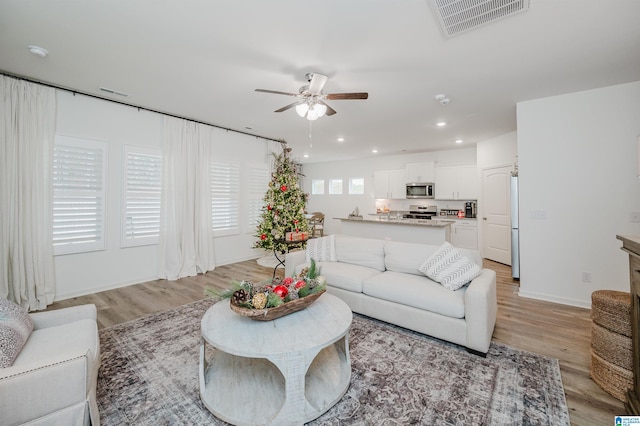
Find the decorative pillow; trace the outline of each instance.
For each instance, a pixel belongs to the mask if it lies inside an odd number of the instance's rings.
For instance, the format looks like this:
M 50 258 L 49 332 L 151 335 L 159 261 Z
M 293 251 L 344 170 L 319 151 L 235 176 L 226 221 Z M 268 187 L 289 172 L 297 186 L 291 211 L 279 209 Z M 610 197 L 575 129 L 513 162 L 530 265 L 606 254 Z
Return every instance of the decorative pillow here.
M 33 322 L 27 312 L 18 305 L 6 299 L 0 299 L 0 368 L 11 367 L 30 335 L 33 329 Z
M 309 239 L 307 242 L 306 253 L 306 259 L 309 263 L 312 257 L 317 262 L 336 262 L 337 260 L 335 246 L 335 237 L 333 234 L 325 237 Z
M 444 287 L 450 290 L 455 291 L 479 276 L 481 272 L 481 267 L 468 257 L 462 255 L 460 251 L 453 246 L 449 242 L 445 242 L 417 268 L 434 281 L 439 283 Z

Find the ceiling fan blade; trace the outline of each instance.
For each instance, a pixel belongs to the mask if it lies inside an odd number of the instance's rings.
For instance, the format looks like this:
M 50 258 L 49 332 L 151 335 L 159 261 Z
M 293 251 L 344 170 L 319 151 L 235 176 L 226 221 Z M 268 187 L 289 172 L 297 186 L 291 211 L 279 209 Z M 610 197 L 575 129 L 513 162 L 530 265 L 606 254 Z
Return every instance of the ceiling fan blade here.
M 255 89 L 256 92 L 261 92 L 265 93 L 278 94 L 290 96 L 299 96 L 299 94 L 290 93 L 286 92 L 278 91 L 263 89 Z
M 364 100 L 368 99 L 368 93 L 364 92 L 360 92 L 356 93 L 338 93 L 328 94 L 324 97 L 328 100 L 341 100 L 360 99 Z
M 274 111 L 275 112 L 282 112 L 292 108 L 296 106 L 300 102 L 294 102 L 290 104 Z
M 325 105 L 327 109 L 325 114 L 328 116 L 330 116 L 336 114 L 336 111 L 331 107 L 329 105 L 322 101 L 318 101 L 318 103 Z
M 328 79 L 329 78 L 325 75 L 317 73 L 313 73 L 312 79 L 311 80 L 309 84 L 309 88 L 308 90 L 313 94 L 317 94 L 321 93 L 322 90 Z

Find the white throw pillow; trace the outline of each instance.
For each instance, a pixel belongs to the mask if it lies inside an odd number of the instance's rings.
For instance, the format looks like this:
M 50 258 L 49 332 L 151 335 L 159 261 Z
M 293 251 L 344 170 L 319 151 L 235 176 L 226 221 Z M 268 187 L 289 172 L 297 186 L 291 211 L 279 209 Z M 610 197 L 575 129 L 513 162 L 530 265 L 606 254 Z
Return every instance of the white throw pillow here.
M 444 287 L 450 290 L 455 291 L 479 276 L 481 272 L 481 267 L 468 257 L 462 255 L 460 251 L 453 246 L 449 242 L 444 242 L 440 247 L 419 266 L 418 270 L 434 281 L 439 283 Z
M 316 262 L 336 262 L 337 260 L 335 246 L 335 237 L 333 234 L 325 237 L 309 239 L 307 242 L 306 253 L 306 261 L 309 263 L 312 257 Z

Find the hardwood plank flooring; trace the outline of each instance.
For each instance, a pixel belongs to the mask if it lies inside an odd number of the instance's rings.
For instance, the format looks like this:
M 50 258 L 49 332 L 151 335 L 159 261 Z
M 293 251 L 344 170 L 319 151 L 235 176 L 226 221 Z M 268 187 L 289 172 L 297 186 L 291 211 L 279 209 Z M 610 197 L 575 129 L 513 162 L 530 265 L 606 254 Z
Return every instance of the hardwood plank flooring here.
M 497 274 L 498 317 L 493 337 L 495 341 L 517 348 L 548 356 L 559 360 L 566 397 L 572 425 L 613 425 L 614 416 L 625 414 L 623 403 L 610 396 L 595 384 L 589 376 L 591 323 L 590 310 L 531 299 L 518 296 L 519 283 L 512 279 L 510 267 L 495 262 L 484 260 L 484 267 L 495 270 Z M 220 290 L 229 288 L 232 279 L 249 279 L 257 282 L 269 279 L 273 269 L 260 266 L 252 260 L 218 267 L 207 274 L 185 278 L 176 281 L 158 280 L 61 301 L 53 303 L 48 309 L 55 309 L 87 303 L 94 303 L 98 310 L 98 324 L 100 328 L 107 327 L 205 298 L 204 288 L 211 287 Z M 282 269 L 277 272 L 282 276 Z

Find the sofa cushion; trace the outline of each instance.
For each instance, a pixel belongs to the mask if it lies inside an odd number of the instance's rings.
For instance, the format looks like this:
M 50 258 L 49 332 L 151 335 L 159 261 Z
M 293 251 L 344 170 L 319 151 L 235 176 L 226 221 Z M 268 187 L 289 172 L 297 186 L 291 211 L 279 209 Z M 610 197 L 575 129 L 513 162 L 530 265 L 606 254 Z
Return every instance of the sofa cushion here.
M 333 262 L 337 261 L 335 247 L 335 235 L 330 235 L 325 237 L 309 239 L 307 242 L 306 251 L 306 261 L 309 262 L 312 258 L 317 262 Z
M 6 368 L 11 366 L 27 341 L 33 330 L 33 322 L 26 311 L 21 307 L 13 302 L 6 299 L 0 299 L 0 368 Z
M 328 285 L 350 291 L 360 293 L 362 292 L 362 284 L 364 280 L 372 276 L 380 274 L 380 271 L 371 268 L 350 264 L 338 262 L 320 262 L 316 264 L 319 269 L 319 274 L 325 278 Z M 305 267 L 309 267 L 309 264 L 301 264 L 296 267 L 296 273 L 299 273 Z
M 421 276 L 425 276 L 418 268 L 429 256 L 437 250 L 438 245 L 431 245 L 391 241 L 386 241 L 384 246 L 385 256 L 385 264 L 386 270 L 396 272 L 412 274 Z
M 336 255 L 338 262 L 342 262 L 366 267 L 375 269 L 381 272 L 385 270 L 384 257 L 384 240 L 380 240 L 340 235 L 336 235 L 335 239 Z
M 449 243 L 445 241 L 418 269 L 428 277 L 441 284 L 449 290 L 455 291 L 471 281 L 480 274 L 481 268 L 471 259 L 465 256 L 457 249 Z
M 439 284 L 424 276 L 413 275 L 397 272 L 387 271 L 366 279 L 363 284 L 363 293 L 373 297 L 436 313 L 453 318 L 464 318 L 465 314 L 464 300 L 466 291 L 466 287 L 456 291 L 449 291 Z

